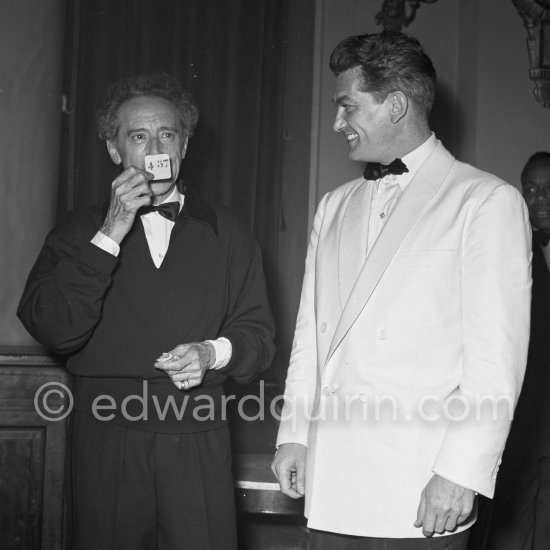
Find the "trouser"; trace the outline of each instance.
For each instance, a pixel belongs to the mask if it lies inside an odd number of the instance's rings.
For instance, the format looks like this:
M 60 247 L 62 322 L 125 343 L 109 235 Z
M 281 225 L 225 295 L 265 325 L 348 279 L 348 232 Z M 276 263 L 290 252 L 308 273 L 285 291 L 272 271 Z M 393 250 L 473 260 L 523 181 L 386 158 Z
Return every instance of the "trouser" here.
M 468 541 L 469 530 L 456 534 L 438 537 L 422 538 L 395 538 L 361 537 L 345 535 L 315 530 L 311 530 L 309 536 L 310 546 L 310 550 L 466 550 Z
M 72 449 L 72 510 L 71 549 L 79 550 L 237 550 L 236 527 L 229 433 L 227 427 L 189 434 L 163 434 L 134 429 L 109 422 L 100 422 L 92 416 L 76 411 L 74 418 Z
M 521 472 L 513 477 L 506 470 L 507 477 L 500 480 L 502 485 L 497 485 L 497 491 L 492 513 L 489 540 L 487 550 L 547 550 L 550 546 L 550 457 L 544 457 L 539 460 L 524 463 Z

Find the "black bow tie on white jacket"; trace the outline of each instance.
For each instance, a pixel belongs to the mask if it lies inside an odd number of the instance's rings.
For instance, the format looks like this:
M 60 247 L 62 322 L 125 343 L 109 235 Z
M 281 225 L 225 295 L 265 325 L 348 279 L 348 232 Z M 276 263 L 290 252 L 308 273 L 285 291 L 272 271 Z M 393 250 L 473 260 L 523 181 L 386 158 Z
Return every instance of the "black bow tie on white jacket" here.
M 394 161 L 387 165 L 376 162 L 371 162 L 367 163 L 364 172 L 364 178 L 367 180 L 377 180 L 389 174 L 401 175 L 402 174 L 409 171 L 405 164 L 398 157 Z

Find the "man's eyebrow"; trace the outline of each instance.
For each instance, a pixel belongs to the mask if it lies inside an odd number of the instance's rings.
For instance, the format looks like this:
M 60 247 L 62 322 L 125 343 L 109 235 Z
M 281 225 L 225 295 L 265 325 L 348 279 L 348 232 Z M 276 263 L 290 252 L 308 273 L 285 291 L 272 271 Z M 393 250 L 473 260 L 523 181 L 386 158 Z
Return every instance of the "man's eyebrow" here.
M 130 135 L 134 133 L 147 133 L 150 131 L 146 128 L 129 128 L 127 131 L 127 135 Z M 163 126 L 159 128 L 159 131 L 170 131 L 175 133 L 179 133 L 180 131 L 177 127 L 167 126 Z
M 333 98 L 332 100 L 333 104 L 338 105 L 339 105 L 345 102 L 351 102 L 352 100 L 349 96 L 345 95 L 342 95 L 337 98 Z
M 127 135 L 130 135 L 134 133 L 147 133 L 147 129 L 143 128 L 128 128 L 127 133 Z
M 180 131 L 177 127 L 167 126 L 163 126 L 158 130 L 163 131 L 170 131 L 175 133 L 179 133 Z

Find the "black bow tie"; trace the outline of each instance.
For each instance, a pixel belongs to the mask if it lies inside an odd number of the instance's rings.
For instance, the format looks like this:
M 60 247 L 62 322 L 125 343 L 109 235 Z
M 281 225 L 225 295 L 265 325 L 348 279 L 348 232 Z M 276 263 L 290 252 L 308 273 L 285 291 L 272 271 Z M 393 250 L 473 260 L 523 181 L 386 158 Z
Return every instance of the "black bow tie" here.
M 387 165 L 375 162 L 371 162 L 367 163 L 364 172 L 364 178 L 367 180 L 377 180 L 389 174 L 401 175 L 402 174 L 409 171 L 405 164 L 398 158 L 391 163 Z
M 533 233 L 533 237 L 534 241 L 538 243 L 542 246 L 545 247 L 547 246 L 549 241 L 550 241 L 550 235 L 539 230 L 534 230 Z
M 174 222 L 179 214 L 180 204 L 177 200 L 173 202 L 169 202 L 158 205 L 152 205 L 139 209 L 138 214 L 142 215 L 157 211 L 160 215 Z

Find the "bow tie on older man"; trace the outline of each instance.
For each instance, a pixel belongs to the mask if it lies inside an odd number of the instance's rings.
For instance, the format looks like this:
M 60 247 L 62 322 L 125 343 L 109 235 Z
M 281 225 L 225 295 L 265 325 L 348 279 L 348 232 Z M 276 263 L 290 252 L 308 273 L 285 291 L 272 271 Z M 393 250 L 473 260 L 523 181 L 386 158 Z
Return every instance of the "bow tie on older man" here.
M 405 164 L 398 157 L 394 161 L 387 165 L 376 162 L 371 162 L 367 163 L 364 172 L 364 178 L 367 180 L 377 180 L 389 174 L 401 175 L 402 174 L 409 171 Z
M 138 212 L 139 216 L 153 212 L 158 212 L 162 216 L 172 221 L 176 220 L 179 213 L 180 204 L 177 200 L 173 202 L 167 202 L 162 204 L 156 205 L 152 205 L 140 208 Z

